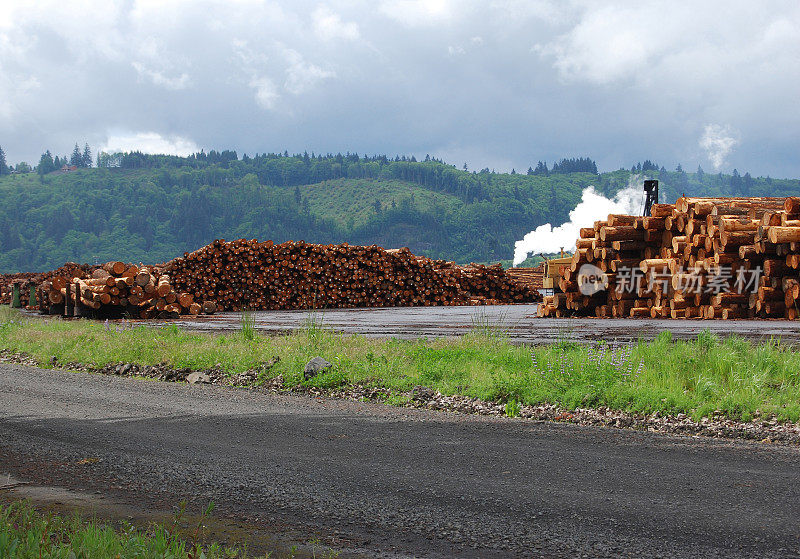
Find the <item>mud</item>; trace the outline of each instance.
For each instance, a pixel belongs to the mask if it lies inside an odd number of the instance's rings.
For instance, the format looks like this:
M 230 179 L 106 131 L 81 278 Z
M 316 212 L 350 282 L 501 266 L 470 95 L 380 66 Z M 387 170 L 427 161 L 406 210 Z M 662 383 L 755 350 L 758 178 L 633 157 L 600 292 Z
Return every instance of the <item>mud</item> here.
M 189 543 L 196 542 L 208 545 L 214 542 L 234 549 L 247 550 L 248 556 L 265 556 L 305 558 L 337 556 L 343 558 L 364 559 L 367 555 L 348 550 L 345 554 L 325 544 L 341 545 L 345 542 L 326 536 L 302 534 L 284 526 L 276 526 L 254 519 L 233 518 L 216 514 L 202 515 L 198 507 L 184 504 L 185 508 L 177 501 L 170 509 L 144 498 L 132 498 L 119 492 L 97 490 L 91 491 L 59 485 L 44 485 L 25 481 L 9 473 L 0 471 L 0 505 L 7 505 L 15 501 L 25 500 L 31 503 L 38 511 L 66 516 L 76 514 L 86 520 L 93 520 L 122 531 L 129 525 L 145 531 L 158 523 Z

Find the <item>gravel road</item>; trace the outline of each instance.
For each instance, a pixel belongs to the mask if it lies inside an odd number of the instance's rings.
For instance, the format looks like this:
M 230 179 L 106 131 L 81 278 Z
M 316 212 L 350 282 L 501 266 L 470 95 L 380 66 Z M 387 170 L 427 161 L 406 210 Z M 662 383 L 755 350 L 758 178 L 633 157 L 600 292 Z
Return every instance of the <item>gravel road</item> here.
M 212 386 L 192 386 L 0 364 L 0 470 L 40 482 L 49 480 L 88 490 L 112 491 L 140 501 L 186 497 L 198 503 L 213 498 L 222 514 L 263 521 L 336 538 L 362 554 L 391 556 L 466 557 L 546 556 L 551 557 L 774 557 L 800 555 L 800 449 L 759 444 L 669 437 L 648 433 L 430 412 L 363 403 L 280 395 Z

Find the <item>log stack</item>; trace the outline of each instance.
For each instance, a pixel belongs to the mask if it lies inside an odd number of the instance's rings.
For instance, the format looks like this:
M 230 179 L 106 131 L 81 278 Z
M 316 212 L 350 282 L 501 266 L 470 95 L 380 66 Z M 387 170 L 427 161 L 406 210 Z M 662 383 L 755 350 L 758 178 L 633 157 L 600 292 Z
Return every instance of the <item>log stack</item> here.
M 202 309 L 188 294 L 178 293 L 173 289 L 170 278 L 158 267 L 147 267 L 117 262 L 110 262 L 94 268 L 88 274 L 80 268 L 45 274 L 37 289 L 38 308 L 45 314 L 63 314 L 67 316 L 116 316 L 125 315 L 137 318 L 153 318 L 159 316 L 176 316 L 182 313 L 198 314 Z M 209 306 L 208 310 L 216 310 Z
M 571 265 L 565 269 L 559 283 L 560 293 L 545 297 L 539 316 L 649 317 L 654 318 L 770 318 L 797 319 L 800 294 L 800 197 L 780 198 L 696 198 L 682 197 L 674 204 L 655 204 L 649 217 L 614 215 L 581 230 Z M 603 288 L 596 291 L 588 287 L 601 284 Z
M 62 266 L 54 270 L 47 272 L 17 273 L 11 274 L 0 274 L 0 304 L 9 304 L 11 295 L 12 286 L 16 283 L 20 285 L 26 295 L 30 286 L 37 286 L 55 276 L 63 276 L 67 278 L 84 278 L 91 274 L 93 267 L 86 264 L 79 264 L 72 262 L 67 262 Z
M 230 242 L 219 240 L 164 265 L 148 266 L 111 262 L 98 266 L 67 264 L 52 272 L 25 275 L 37 287 L 38 307 L 42 313 L 100 317 L 129 316 L 139 318 L 167 317 L 182 314 L 210 314 L 219 310 L 255 310 L 525 303 L 540 300 L 533 269 L 504 270 L 500 264 L 488 266 L 479 264 L 460 266 L 452 262 L 413 255 L 407 248 L 387 250 L 377 246 L 323 245 L 295 242 L 278 244 L 243 239 Z M 8 277 L 17 282 L 19 274 Z
M 511 268 L 506 271 L 506 275 L 513 281 L 531 291 L 537 291 L 543 288 L 543 279 L 545 268 L 543 262 L 536 266 L 524 268 Z
M 406 306 L 422 306 L 528 302 L 536 299 L 538 293 L 508 277 L 500 265 L 486 266 L 474 264 L 462 267 L 446 261 L 439 261 L 413 255 L 407 248 L 387 250 L 377 246 L 323 245 L 292 241 L 280 244 L 241 239 L 236 241 L 217 240 L 200 249 L 168 263 L 164 269 L 173 279 L 173 284 L 178 291 L 188 293 L 195 301 L 214 302 L 220 309 L 236 311 L 244 309 L 259 310 Z

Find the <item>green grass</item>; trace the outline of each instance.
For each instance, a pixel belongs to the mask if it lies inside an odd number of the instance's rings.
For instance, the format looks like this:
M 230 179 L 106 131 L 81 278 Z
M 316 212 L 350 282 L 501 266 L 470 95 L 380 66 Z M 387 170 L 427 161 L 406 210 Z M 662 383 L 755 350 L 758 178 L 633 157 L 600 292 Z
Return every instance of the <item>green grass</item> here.
M 299 385 L 332 388 L 359 383 L 392 389 L 391 403 L 406 403 L 404 394 L 418 384 L 448 393 L 512 403 L 508 409 L 515 413 L 518 404 L 554 403 L 568 408 L 602 406 L 636 413 L 685 413 L 695 418 L 713 415 L 716 410 L 733 419 L 748 420 L 759 415 L 773 415 L 782 420 L 797 421 L 800 416 L 800 352 L 773 342 L 755 344 L 734 336 L 721 341 L 706 331 L 693 341 L 673 341 L 667 331 L 653 341 L 633 344 L 623 351 L 606 346 L 592 348 L 564 340 L 550 346 L 531 348 L 508 343 L 501 324 L 491 324 L 481 315 L 476 316 L 473 332 L 460 338 L 407 341 L 337 334 L 321 328 L 313 313 L 304 327 L 289 335 L 267 337 L 249 329 L 222 335 L 189 333 L 172 326 L 158 328 L 142 326 L 117 331 L 98 322 L 24 319 L 16 312 L 0 312 L 0 348 L 29 354 L 45 366 L 55 356 L 60 363 L 77 362 L 99 366 L 122 361 L 145 365 L 165 362 L 175 368 L 207 369 L 218 363 L 231 374 L 258 367 L 276 355 L 281 361 L 265 375 L 282 375 L 286 388 Z M 318 354 L 335 365 L 330 371 L 306 381 L 302 373 L 305 362 Z
M 146 530 L 140 530 L 128 524 L 117 530 L 96 521 L 85 521 L 77 515 L 67 516 L 39 513 L 28 502 L 20 501 L 4 506 L 0 504 L 0 557 L 11 559 L 62 559 L 84 558 L 191 559 L 203 557 L 207 559 L 220 559 L 246 556 L 245 552 L 231 548 L 225 548 L 215 543 L 206 546 L 183 539 L 164 525 L 155 524 Z

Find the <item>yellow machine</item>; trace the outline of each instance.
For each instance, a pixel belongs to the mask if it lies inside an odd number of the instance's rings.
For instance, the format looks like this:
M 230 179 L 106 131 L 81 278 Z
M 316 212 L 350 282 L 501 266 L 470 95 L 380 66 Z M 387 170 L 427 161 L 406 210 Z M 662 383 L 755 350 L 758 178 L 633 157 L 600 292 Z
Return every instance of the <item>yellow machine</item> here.
M 543 273 L 543 279 L 542 288 L 557 291 L 559 280 L 562 276 L 562 267 L 570 265 L 573 256 L 565 256 L 562 248 L 561 258 L 545 259 Z

